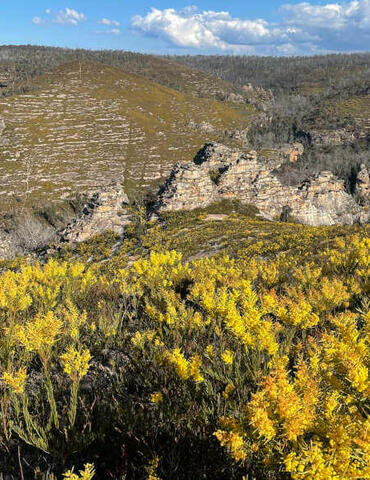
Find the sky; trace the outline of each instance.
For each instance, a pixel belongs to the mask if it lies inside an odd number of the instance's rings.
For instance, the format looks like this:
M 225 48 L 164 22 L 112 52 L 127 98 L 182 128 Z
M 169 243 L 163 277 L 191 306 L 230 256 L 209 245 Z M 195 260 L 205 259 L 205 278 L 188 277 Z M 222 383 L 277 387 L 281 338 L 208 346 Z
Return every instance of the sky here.
M 95 49 L 117 49 L 160 54 L 201 54 L 306 55 L 340 52 L 370 51 L 370 0 L 341 1 L 337 3 L 319 0 L 281 2 L 277 0 L 199 0 L 192 4 L 184 0 L 74 0 L 2 0 L 0 12 L 0 45 L 28 44 Z

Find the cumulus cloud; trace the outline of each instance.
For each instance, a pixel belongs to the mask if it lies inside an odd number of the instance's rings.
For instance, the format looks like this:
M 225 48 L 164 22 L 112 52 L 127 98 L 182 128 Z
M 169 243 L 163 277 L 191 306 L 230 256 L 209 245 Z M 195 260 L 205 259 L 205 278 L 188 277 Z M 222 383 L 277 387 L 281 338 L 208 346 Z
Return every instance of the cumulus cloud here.
M 87 20 L 86 16 L 82 13 L 70 8 L 66 8 L 57 12 L 53 14 L 52 10 L 49 8 L 47 8 L 44 13 L 50 17 L 46 19 L 37 16 L 32 19 L 32 22 L 37 25 L 40 25 L 51 22 L 57 24 L 68 24 L 76 26 L 80 23 Z
M 116 20 L 111 20 L 106 18 L 102 18 L 99 23 L 104 25 L 111 26 L 119 27 L 120 26 L 120 22 Z
M 82 13 L 70 8 L 65 8 L 64 10 L 60 10 L 57 14 L 53 19 L 52 22 L 58 24 L 71 24 L 77 26 L 79 22 L 86 21 L 86 16 Z
M 227 11 L 200 11 L 195 7 L 188 7 L 182 10 L 170 8 L 162 10 L 153 8 L 145 16 L 137 15 L 130 20 L 132 28 L 144 35 L 163 39 L 173 46 L 203 50 L 227 51 L 244 53 L 251 52 L 271 54 L 272 53 L 288 55 L 306 53 L 321 53 L 326 51 L 347 50 L 363 50 L 368 48 L 370 37 L 370 0 L 355 0 L 350 2 L 330 3 L 323 5 L 313 5 L 307 2 L 296 4 L 284 4 L 279 8 L 280 21 L 272 23 L 262 19 L 245 19 L 234 17 Z
M 45 23 L 45 22 L 46 21 L 41 18 L 37 16 L 35 16 L 34 18 L 33 16 L 32 23 L 36 25 L 41 25 Z

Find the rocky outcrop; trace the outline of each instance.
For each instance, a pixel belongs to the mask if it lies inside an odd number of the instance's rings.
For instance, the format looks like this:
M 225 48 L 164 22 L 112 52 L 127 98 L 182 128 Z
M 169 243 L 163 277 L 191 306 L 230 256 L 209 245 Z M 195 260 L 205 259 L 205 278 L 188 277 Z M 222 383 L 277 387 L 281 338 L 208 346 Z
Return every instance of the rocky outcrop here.
M 11 234 L 10 233 L 3 230 L 0 230 L 0 260 L 13 258 L 17 255 L 21 253 L 20 249 L 16 246 Z
M 304 146 L 300 143 L 292 143 L 294 144 L 289 144 L 283 145 L 280 149 L 281 154 L 285 155 L 285 156 L 289 162 L 293 163 L 297 162 L 300 157 L 304 152 Z
M 358 199 L 360 204 L 365 205 L 370 205 L 370 171 L 365 164 L 362 164 L 359 172 L 357 176 L 356 185 L 356 195 Z
M 280 155 L 260 160 L 255 152 L 246 153 L 218 144 L 207 144 L 197 155 L 192 163 L 179 163 L 174 167 L 168 180 L 160 190 L 156 207 L 156 211 L 172 211 L 205 207 L 215 202 L 225 199 L 236 199 L 245 204 L 254 204 L 266 219 L 279 218 L 282 213 L 288 209 L 293 217 L 303 223 L 314 225 L 351 224 L 366 221 L 368 214 L 345 190 L 344 183 L 330 172 L 323 172 L 297 186 L 284 186 L 273 172 L 283 162 Z
M 58 234 L 61 242 L 79 242 L 84 241 L 95 235 L 109 230 L 121 235 L 125 226 L 129 223 L 130 217 L 127 211 L 127 206 L 129 202 L 128 198 L 123 190 L 122 186 L 117 184 L 109 187 L 105 187 L 87 197 L 81 215 L 77 216 L 67 227 Z
M 351 145 L 359 139 L 365 136 L 365 134 L 358 131 L 354 131 L 341 128 L 342 129 L 330 130 L 311 130 L 310 135 L 311 143 L 316 146 L 321 147 L 331 147 L 338 146 Z
M 81 214 L 77 215 L 64 229 L 58 232 L 46 220 L 35 216 L 30 212 L 25 212 L 7 220 L 0 228 L 0 260 L 13 258 L 17 255 L 26 255 L 33 252 L 37 255 L 43 255 L 44 251 L 56 251 L 62 243 L 81 242 L 87 240 L 93 236 L 109 230 L 121 235 L 125 226 L 131 221 L 127 209 L 129 199 L 119 184 L 101 188 L 97 191 L 83 195 L 85 200 L 81 210 Z
M 187 127 L 191 128 L 191 129 L 199 131 L 205 134 L 220 134 L 223 132 L 222 131 L 218 129 L 213 125 L 209 122 L 205 121 L 198 123 L 191 121 L 187 124 Z
M 244 95 L 246 99 L 246 102 L 250 104 L 255 105 L 265 111 L 274 103 L 274 96 L 272 90 L 266 90 L 260 87 L 254 87 L 250 83 L 243 86 L 242 89 Z

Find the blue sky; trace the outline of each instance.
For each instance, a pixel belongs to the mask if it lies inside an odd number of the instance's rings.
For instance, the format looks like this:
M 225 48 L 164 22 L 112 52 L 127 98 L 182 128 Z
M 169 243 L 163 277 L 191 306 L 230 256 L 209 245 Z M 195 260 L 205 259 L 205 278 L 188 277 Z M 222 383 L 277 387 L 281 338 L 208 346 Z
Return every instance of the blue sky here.
M 35 0 L 31 2 L 24 0 L 10 0 L 2 3 L 0 18 L 0 44 L 28 44 L 51 45 L 75 48 L 101 49 L 105 48 L 157 53 L 199 53 L 296 55 L 346 51 L 365 51 L 370 49 L 370 0 L 358 0 L 338 2 L 320 1 L 237 0 L 229 2 L 218 0 L 198 0 L 193 4 L 184 0 L 107 0 L 103 2 L 95 0 Z

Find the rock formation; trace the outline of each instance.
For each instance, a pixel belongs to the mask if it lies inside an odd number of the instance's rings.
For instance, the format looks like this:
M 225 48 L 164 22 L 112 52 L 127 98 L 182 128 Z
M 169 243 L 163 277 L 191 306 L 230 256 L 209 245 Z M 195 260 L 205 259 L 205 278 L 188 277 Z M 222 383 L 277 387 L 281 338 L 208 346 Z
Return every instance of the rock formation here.
M 291 144 L 287 144 L 281 147 L 280 150 L 281 153 L 286 156 L 288 160 L 292 163 L 293 163 L 297 162 L 299 158 L 304 152 L 304 146 L 300 143 L 295 143 Z
M 362 164 L 359 172 L 357 176 L 356 185 L 356 195 L 361 205 L 366 205 L 370 204 L 370 171 L 365 164 Z
M 246 98 L 246 102 L 250 104 L 255 105 L 265 111 L 274 103 L 274 97 L 273 93 L 271 89 L 266 90 L 260 87 L 254 87 L 250 83 L 243 86 L 242 89 L 243 93 Z
M 16 246 L 11 234 L 10 233 L 3 230 L 0 230 L 0 260 L 12 258 L 21 253 L 20 249 Z
M 348 130 L 344 128 L 333 130 L 312 130 L 309 132 L 312 144 L 319 147 L 330 147 L 344 145 L 351 145 L 359 139 L 365 136 L 364 132 Z
M 205 207 L 215 202 L 225 199 L 236 199 L 245 204 L 254 204 L 266 219 L 278 218 L 288 208 L 294 218 L 303 223 L 314 225 L 350 224 L 367 221 L 369 214 L 345 191 L 344 182 L 329 172 L 323 172 L 297 186 L 284 186 L 272 172 L 280 166 L 282 159 L 279 155 L 259 160 L 256 152 L 245 153 L 219 144 L 207 144 L 197 155 L 192 163 L 179 163 L 174 167 L 168 180 L 160 190 L 156 207 L 156 211 L 172 211 Z
M 125 227 L 130 221 L 130 217 L 127 211 L 128 198 L 121 186 L 117 184 L 89 193 L 84 194 L 85 200 L 81 213 L 74 218 L 64 229 L 58 232 L 44 219 L 38 218 L 29 212 L 14 218 L 14 221 L 0 227 L 0 260 L 13 258 L 17 255 L 26 255 L 36 251 L 41 251 L 52 244 L 56 247 L 63 243 L 81 242 L 87 240 L 93 236 L 109 230 L 121 235 Z
M 97 234 L 110 230 L 118 234 L 122 234 L 124 226 L 128 224 L 130 219 L 126 208 L 129 202 L 128 198 L 123 190 L 122 186 L 117 184 L 109 187 L 105 187 L 89 196 L 87 196 L 85 204 L 82 210 L 82 214 L 76 217 L 73 221 L 68 224 L 66 228 L 59 233 L 60 240 L 63 242 L 79 242 L 84 241 Z

